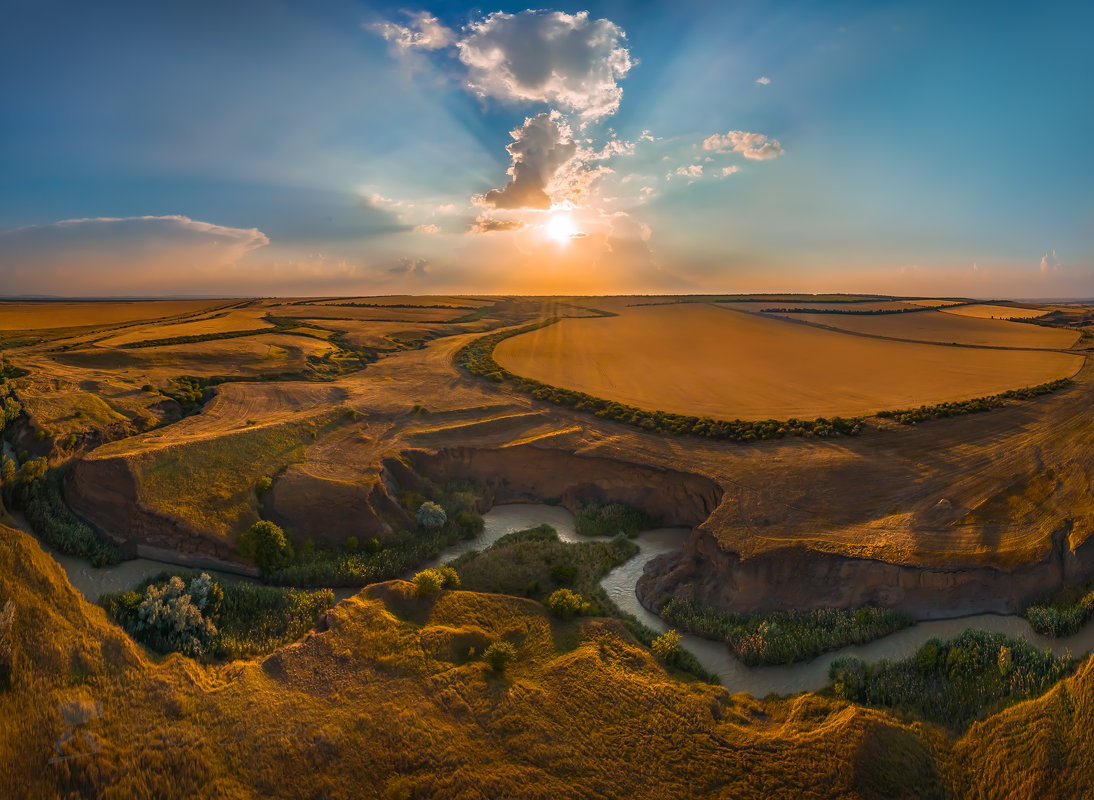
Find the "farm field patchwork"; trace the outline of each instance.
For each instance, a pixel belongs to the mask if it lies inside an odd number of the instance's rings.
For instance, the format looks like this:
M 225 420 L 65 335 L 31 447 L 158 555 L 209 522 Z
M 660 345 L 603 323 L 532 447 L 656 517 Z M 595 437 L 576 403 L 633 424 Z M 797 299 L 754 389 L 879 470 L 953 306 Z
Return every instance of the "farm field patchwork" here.
M 257 330 L 274 326 L 263 318 L 267 311 L 263 309 L 247 308 L 215 313 L 200 318 L 172 324 L 143 326 L 126 329 L 118 335 L 96 342 L 102 346 L 119 346 L 137 342 L 187 336 L 198 336 L 246 330 Z
M 1083 363 L 1082 357 L 1065 353 L 952 348 L 926 344 L 874 340 L 705 305 L 683 304 L 630 309 L 616 317 L 600 319 L 571 319 L 502 341 L 494 351 L 497 362 L 516 374 L 644 408 L 728 419 L 749 419 L 863 415 L 883 409 L 960 400 L 1074 375 Z
M 846 331 L 882 337 L 965 345 L 1046 349 L 1066 349 L 1077 341 L 1079 334 L 1075 331 L 1031 325 L 1010 321 L 929 310 L 922 312 L 872 316 L 817 314 L 796 314 L 793 319 Z
M 983 304 L 972 304 L 945 309 L 945 313 L 971 317 L 1002 319 L 1018 318 L 1031 319 L 1045 315 L 1049 309 L 1043 308 L 1027 308 L 1014 306 Z

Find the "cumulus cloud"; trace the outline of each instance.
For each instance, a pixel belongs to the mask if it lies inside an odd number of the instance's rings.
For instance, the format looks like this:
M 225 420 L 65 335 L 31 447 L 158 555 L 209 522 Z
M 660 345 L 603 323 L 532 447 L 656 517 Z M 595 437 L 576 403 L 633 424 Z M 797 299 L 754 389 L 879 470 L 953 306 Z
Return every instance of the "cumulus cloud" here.
M 514 219 L 503 219 L 484 215 L 477 217 L 468 232 L 475 234 L 483 234 L 507 231 L 515 231 L 520 230 L 527 225 L 523 221 Z
M 548 209 L 553 204 L 546 190 L 560 168 L 572 159 L 579 148 L 572 138 L 570 129 L 558 112 L 545 112 L 526 119 L 522 126 L 511 131 L 512 142 L 507 147 L 513 162 L 508 172 L 512 179 L 504 188 L 491 190 L 481 197 L 481 202 L 485 205 L 501 209 L 533 208 Z
M 739 167 L 735 165 L 730 165 L 732 166 L 727 166 L 721 169 L 721 176 L 725 177 L 733 174 L 739 171 Z
M 442 230 L 438 225 L 426 223 L 428 224 L 419 224 L 412 229 L 416 233 L 431 235 L 439 234 Z
M 426 12 L 408 14 L 409 22 L 406 26 L 384 20 L 369 27 L 403 52 L 413 49 L 434 50 L 446 47 L 455 41 L 455 34 L 451 30 L 440 24 L 437 18 Z
M 770 139 L 764 134 L 741 131 L 730 131 L 723 135 L 716 134 L 709 137 L 703 142 L 703 149 L 720 153 L 738 152 L 747 158 L 755 160 L 770 160 L 782 155 L 784 151 L 777 140 Z
M 467 35 L 456 43 L 460 60 L 468 68 L 468 87 L 479 95 L 509 102 L 543 102 L 575 113 L 584 120 L 596 120 L 615 113 L 623 93 L 618 83 L 633 66 L 622 29 L 607 19 L 590 20 L 585 10 L 572 15 L 563 12 L 527 10 L 514 14 L 495 12 L 466 26 Z
M 192 285 L 200 278 L 219 274 L 253 250 L 269 245 L 269 238 L 257 228 L 233 228 L 178 215 L 75 219 L 23 227 L 0 233 L 0 284 L 10 293 L 93 294 L 143 294 L 158 291 L 163 287 Z
M 398 265 L 390 268 L 389 272 L 395 274 L 417 278 L 427 277 L 431 269 L 431 264 L 427 259 L 417 258 L 403 257 L 398 259 Z
M 764 76 L 760 76 L 762 77 L 757 78 L 755 82 L 757 84 L 765 86 L 771 84 L 771 78 Z
M 702 177 L 703 173 L 703 165 L 699 164 L 680 166 L 673 171 L 667 173 L 666 178 L 668 180 L 675 176 L 689 177 L 693 179 Z
M 1040 262 L 1039 268 L 1041 275 L 1046 276 L 1060 272 L 1061 268 L 1061 263 L 1055 250 L 1052 250 L 1051 253 L 1046 253 L 1042 258 Z

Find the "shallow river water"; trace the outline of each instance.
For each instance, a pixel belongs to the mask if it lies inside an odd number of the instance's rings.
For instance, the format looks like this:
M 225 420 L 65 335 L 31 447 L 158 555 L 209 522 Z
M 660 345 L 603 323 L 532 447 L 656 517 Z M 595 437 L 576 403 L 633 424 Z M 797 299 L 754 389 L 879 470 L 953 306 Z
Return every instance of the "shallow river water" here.
M 970 627 L 1025 638 L 1041 648 L 1048 648 L 1061 655 L 1068 651 L 1080 657 L 1094 650 L 1094 624 L 1088 624 L 1075 636 L 1059 640 L 1036 635 L 1022 617 L 985 614 L 954 619 L 925 621 L 865 645 L 848 647 L 819 656 L 813 661 L 786 666 L 748 668 L 739 662 L 724 644 L 689 635 L 683 636 L 683 645 L 732 692 L 745 692 L 761 698 L 770 693 L 785 694 L 822 689 L 827 683 L 828 668 L 833 659 L 852 654 L 866 661 L 901 658 L 915 653 L 929 638 L 952 638 Z M 635 540 L 641 552 L 606 575 L 600 584 L 617 605 L 657 631 L 665 631 L 669 627 L 656 615 L 642 607 L 635 594 L 635 585 L 649 559 L 681 547 L 689 532 L 687 528 L 664 528 L 641 532 Z M 573 514 L 561 507 L 531 504 L 498 505 L 484 515 L 485 529 L 481 537 L 452 545 L 428 566 L 435 566 L 468 551 L 485 548 L 507 533 L 546 523 L 554 527 L 563 541 L 587 541 L 575 532 Z M 47 549 L 64 569 L 73 585 L 94 602 L 102 592 L 127 590 L 144 579 L 172 567 L 166 564 L 146 559 L 127 561 L 114 567 L 96 569 L 83 560 Z M 250 579 L 206 569 L 220 580 L 232 582 Z M 356 594 L 355 589 L 334 588 L 336 601 Z

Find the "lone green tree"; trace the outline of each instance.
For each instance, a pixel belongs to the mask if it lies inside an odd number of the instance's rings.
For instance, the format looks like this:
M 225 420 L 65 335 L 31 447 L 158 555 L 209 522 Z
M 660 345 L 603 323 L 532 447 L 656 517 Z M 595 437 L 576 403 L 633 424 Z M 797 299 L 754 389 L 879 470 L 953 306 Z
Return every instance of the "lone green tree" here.
M 263 572 L 267 573 L 290 565 L 293 560 L 293 550 L 283 530 L 274 523 L 260 519 L 241 535 L 239 542 L 239 551 L 244 557 L 254 561 Z

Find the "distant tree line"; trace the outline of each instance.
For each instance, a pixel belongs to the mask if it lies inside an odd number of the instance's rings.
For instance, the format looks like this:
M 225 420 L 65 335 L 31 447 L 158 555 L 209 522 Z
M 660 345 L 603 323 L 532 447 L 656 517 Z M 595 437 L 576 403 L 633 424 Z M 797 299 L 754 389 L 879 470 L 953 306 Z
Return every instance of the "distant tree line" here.
M 630 425 L 645 430 L 679 435 L 690 434 L 706 438 L 744 442 L 782 438 L 789 435 L 829 437 L 841 435 L 857 435 L 862 429 L 862 419 L 837 417 L 806 420 L 793 418 L 786 420 L 731 421 L 660 411 L 652 411 L 590 395 L 579 391 L 552 386 L 536 380 L 519 376 L 502 367 L 493 359 L 493 352 L 498 343 L 507 338 L 539 329 L 558 321 L 560 317 L 552 317 L 517 329 L 502 331 L 478 338 L 462 348 L 456 355 L 457 364 L 471 374 L 483 377 L 496 383 L 505 383 L 534 398 Z
M 891 309 L 845 309 L 789 307 L 777 308 L 767 308 L 761 309 L 761 313 L 799 314 L 825 314 L 848 315 L 888 315 L 919 312 L 951 307 L 953 306 L 924 306 L 920 307 L 910 307 Z
M 949 402 L 931 405 L 925 405 L 912 409 L 885 410 L 877 412 L 877 416 L 883 418 L 891 418 L 902 424 L 910 425 L 929 420 L 984 412 L 1007 405 L 1006 400 L 1026 400 L 1057 391 L 1072 383 L 1068 377 L 1025 388 L 1006 391 L 998 394 L 961 401 Z

